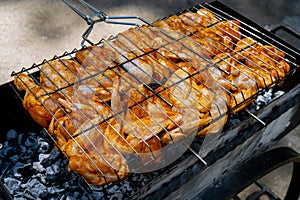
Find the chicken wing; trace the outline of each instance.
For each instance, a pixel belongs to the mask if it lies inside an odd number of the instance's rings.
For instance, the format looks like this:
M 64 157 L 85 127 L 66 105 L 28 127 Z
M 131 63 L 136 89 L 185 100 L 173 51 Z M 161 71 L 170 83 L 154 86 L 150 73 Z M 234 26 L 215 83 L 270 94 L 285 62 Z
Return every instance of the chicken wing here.
M 40 81 L 41 85 L 51 89 L 54 91 L 57 90 L 63 94 L 61 95 L 72 96 L 73 90 L 73 89 L 72 85 L 78 80 L 77 71 L 80 67 L 75 61 L 64 59 L 54 60 L 47 62 L 46 62 L 41 66 L 40 73 Z
M 100 119 L 95 118 L 93 120 L 85 122 L 74 134 L 78 136 L 72 140 L 69 140 L 62 148 L 63 151 L 69 159 L 69 169 L 83 176 L 87 182 L 96 185 L 102 185 L 125 178 L 129 171 L 129 169 L 125 159 L 120 153 L 113 148 L 108 146 L 103 146 L 104 138 L 104 132 L 107 126 L 106 122 L 102 123 L 103 121 L 100 117 Z
M 14 81 L 17 86 L 20 90 L 25 90 L 26 92 L 23 101 L 23 106 L 28 112 L 33 119 L 40 125 L 45 128 L 48 128 L 53 115 L 61 106 L 57 102 L 59 98 L 64 98 L 59 92 L 53 93 L 53 89 L 46 88 L 35 83 L 33 79 L 29 76 L 25 74 L 20 74 L 15 77 Z
M 57 143 L 58 147 L 62 147 L 66 142 L 74 136 L 74 134 L 81 126 L 85 121 L 93 119 L 97 117 L 102 117 L 103 120 L 111 116 L 111 111 L 109 106 L 96 102 L 91 103 L 93 104 L 87 105 L 79 103 L 71 102 L 62 99 L 58 99 L 59 103 L 64 107 L 59 109 L 55 113 L 52 119 L 48 129 L 49 132 Z

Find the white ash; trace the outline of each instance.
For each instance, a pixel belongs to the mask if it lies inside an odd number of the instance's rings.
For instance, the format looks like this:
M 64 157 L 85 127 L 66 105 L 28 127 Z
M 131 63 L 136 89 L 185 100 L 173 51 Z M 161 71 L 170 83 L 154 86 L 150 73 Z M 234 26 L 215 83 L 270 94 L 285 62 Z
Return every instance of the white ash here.
M 39 153 L 39 161 L 40 163 L 44 161 L 43 160 L 47 159 L 48 157 L 49 159 L 50 154 L 45 154 L 41 153 L 40 155 Z
M 6 136 L 7 141 L 9 141 L 17 139 L 18 135 L 16 130 L 12 129 L 10 130 L 9 130 Z
M 55 165 L 49 166 L 46 168 L 46 174 L 49 175 L 58 175 L 60 172 L 60 167 L 59 166 L 54 164 Z
M 260 109 L 262 107 L 270 103 L 278 98 L 284 94 L 284 92 L 282 91 L 278 91 L 274 92 L 272 88 L 271 88 L 267 90 L 262 93 L 263 94 L 258 95 L 256 99 L 255 98 L 255 103 L 254 108 L 256 111 Z
M 37 172 L 41 173 L 45 172 L 45 167 L 44 169 L 43 164 L 42 166 L 40 162 L 33 162 L 33 170 L 34 168 Z
M 38 153 L 43 153 L 48 152 L 51 148 L 48 142 L 46 142 L 43 138 L 39 138 L 38 141 L 39 144 Z
M 7 177 L 9 178 L 4 178 L 4 183 L 7 187 L 9 191 L 12 195 L 16 193 L 16 192 L 20 190 L 20 187 L 21 181 L 17 180 L 13 178 Z
M 41 198 L 45 198 L 47 195 L 47 187 L 36 179 L 31 179 L 27 182 L 26 187 L 26 189 L 24 191 L 25 195 L 26 193 L 32 195 L 34 197 Z M 23 186 L 25 186 L 24 183 Z

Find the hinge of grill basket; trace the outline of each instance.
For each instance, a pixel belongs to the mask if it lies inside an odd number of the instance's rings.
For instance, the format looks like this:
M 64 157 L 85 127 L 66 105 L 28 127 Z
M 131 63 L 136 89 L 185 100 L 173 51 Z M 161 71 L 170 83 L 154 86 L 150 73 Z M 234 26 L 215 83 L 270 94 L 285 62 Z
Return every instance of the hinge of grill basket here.
M 95 43 L 94 43 L 88 39 L 89 36 L 93 29 L 95 23 L 102 22 L 113 24 L 125 25 L 134 26 L 138 27 L 140 25 L 138 23 L 122 21 L 116 21 L 119 20 L 134 19 L 139 20 L 149 25 L 150 24 L 138 16 L 109 16 L 104 13 L 104 12 L 100 11 L 88 3 L 82 0 L 74 0 L 75 2 L 80 3 L 81 7 L 87 8 L 91 13 L 87 14 L 82 11 L 84 9 L 80 9 L 68 0 L 61 0 L 67 5 L 76 13 L 87 22 L 88 26 L 87 30 L 83 33 L 82 37 L 83 39 L 80 46 L 84 46 L 84 43 L 87 42 L 91 44 L 91 45 L 95 45 Z

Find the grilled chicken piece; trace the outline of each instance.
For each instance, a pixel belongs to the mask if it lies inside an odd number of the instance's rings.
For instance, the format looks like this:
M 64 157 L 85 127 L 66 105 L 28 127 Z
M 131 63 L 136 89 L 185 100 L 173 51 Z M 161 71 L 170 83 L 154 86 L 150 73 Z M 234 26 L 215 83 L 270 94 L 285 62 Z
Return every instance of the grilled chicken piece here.
M 60 94 L 56 92 L 52 94 L 53 90 L 36 84 L 33 79 L 29 76 L 24 74 L 20 74 L 15 76 L 14 82 L 17 87 L 20 91 L 26 91 L 23 101 L 23 106 L 28 112 L 33 119 L 40 125 L 45 128 L 48 128 L 53 115 L 61 106 L 56 102 L 61 98 L 65 98 Z
M 206 27 L 206 26 L 210 26 L 209 25 L 217 23 L 219 21 L 218 19 L 213 13 L 206 9 L 202 8 L 198 10 L 197 13 L 199 15 L 202 17 L 200 24 Z
M 116 80 L 120 73 L 118 68 L 108 69 L 103 72 L 99 72 L 99 71 L 93 68 L 92 69 L 88 68 L 87 69 L 83 69 L 79 70 L 79 73 L 82 80 L 81 82 L 73 86 L 74 93 L 74 97 L 80 102 L 86 104 L 90 101 L 93 102 L 95 101 L 100 102 L 107 102 L 111 100 L 111 95 L 112 91 L 113 83 Z
M 231 52 L 233 49 L 233 43 L 231 38 L 226 35 L 224 35 L 221 31 L 217 30 L 214 28 L 205 28 L 200 30 L 191 36 L 191 38 L 200 44 L 208 52 L 211 57 L 212 57 L 220 53 Z
M 270 72 L 270 73 L 276 80 L 285 77 L 286 73 L 288 73 L 290 69 L 290 66 L 282 59 L 283 57 L 279 58 L 278 56 L 278 60 L 277 60 L 271 57 L 274 53 L 274 51 L 279 51 L 274 48 L 267 48 L 270 46 L 258 46 L 255 51 L 251 52 L 251 55 L 248 55 L 245 61 L 246 65 L 250 67 L 251 68 L 258 68 L 261 70 L 259 71 L 264 71 L 265 73 Z
M 69 159 L 69 169 L 83 176 L 87 182 L 96 185 L 102 185 L 125 178 L 129 171 L 129 169 L 125 159 L 116 149 L 108 146 L 103 146 L 104 138 L 104 132 L 107 127 L 107 123 L 102 121 L 104 120 L 96 118 L 92 120 L 85 122 L 74 134 L 78 136 L 72 140 L 71 140 L 64 145 L 62 149 Z
M 106 45 L 100 47 L 98 46 L 90 46 L 82 50 L 78 51 L 75 55 L 80 64 L 86 68 L 95 69 L 98 71 L 103 71 L 116 65 L 118 62 L 117 58 L 118 56 L 117 52 L 113 50 L 113 49 Z
M 193 26 L 187 25 L 185 22 L 190 18 L 185 17 L 185 19 L 181 14 L 181 17 L 176 15 L 173 15 L 166 19 L 165 18 L 166 23 L 175 30 L 185 35 L 189 35 L 198 31 L 197 27 L 199 26 Z
M 58 99 L 59 103 L 64 107 L 59 109 L 58 109 L 54 115 L 49 126 L 48 130 L 56 142 L 59 147 L 61 147 L 70 139 L 74 136 L 74 134 L 84 122 L 88 120 L 88 121 L 93 119 L 97 117 L 102 117 L 103 120 L 111 116 L 111 112 L 110 107 L 104 104 L 96 102 L 92 102 L 92 104 L 86 105 L 80 103 L 70 102 L 62 99 Z
M 159 37 L 156 35 L 153 34 L 155 33 L 150 33 L 150 31 L 148 31 L 149 35 L 142 31 L 146 29 L 153 28 L 151 27 L 146 27 L 144 26 L 140 28 L 131 28 L 123 32 L 122 33 L 120 36 L 117 37 L 117 41 L 121 36 L 124 38 L 126 38 L 127 42 L 128 42 L 135 46 L 133 50 L 133 52 L 135 52 L 134 49 L 136 48 L 142 51 L 145 49 L 147 50 L 149 49 L 150 51 L 153 47 L 153 38 Z M 145 52 L 147 52 L 146 50 Z
M 216 67 L 213 67 L 211 71 L 213 72 L 212 75 L 214 78 L 216 80 L 228 90 L 233 91 L 241 89 L 247 89 L 254 88 L 255 92 L 259 87 L 263 87 L 264 83 L 261 79 L 261 75 L 254 70 L 251 69 L 244 65 L 240 62 L 232 57 L 231 56 L 230 54 L 225 53 L 221 53 L 214 57 L 212 60 L 213 63 L 216 63 Z
M 124 35 L 123 33 L 119 33 L 114 40 L 109 40 L 105 42 L 104 47 L 109 47 L 113 48 L 117 55 L 118 62 L 121 64 L 128 61 L 128 58 L 125 56 L 129 53 L 133 53 L 137 56 L 140 56 L 144 54 L 145 52 L 141 49 L 138 46 L 139 43 L 135 44 L 136 43 L 133 43 L 134 38 L 128 36 L 125 34 L 130 32 L 130 31 L 134 31 L 134 29 L 129 29 Z
M 166 36 L 164 37 L 162 38 L 170 38 L 171 40 L 183 38 L 184 36 L 186 36 L 181 33 L 175 30 L 170 26 L 169 25 L 165 20 L 160 20 L 156 21 L 152 24 L 156 27 L 154 28 L 158 28 L 159 32 L 163 33 Z M 165 41 L 163 40 L 157 40 L 160 41 Z
M 83 67 L 78 69 L 78 75 L 82 81 L 74 86 L 74 95 L 77 100 L 82 103 L 86 103 L 86 101 L 92 101 L 105 102 L 110 101 L 111 97 L 112 86 L 114 81 L 119 74 L 119 68 L 117 65 L 118 62 L 117 57 L 117 53 L 113 49 L 106 45 L 100 46 L 102 47 L 94 46 L 88 47 L 76 53 L 76 57 L 79 61 Z
M 188 11 L 183 13 L 178 16 L 182 21 L 187 27 L 194 27 L 198 29 L 201 29 L 210 25 L 217 23 L 219 20 L 210 12 L 206 10 L 202 9 L 201 9 L 196 13 L 195 13 Z
M 219 84 L 226 89 L 231 98 L 231 99 L 228 105 L 230 109 L 234 108 L 239 104 L 239 108 L 236 109 L 232 112 L 237 112 L 243 109 L 253 101 L 249 101 L 241 106 L 240 104 L 245 102 L 247 99 L 251 98 L 264 83 L 262 78 L 260 74 L 250 69 L 246 66 L 242 64 L 239 64 L 237 60 L 230 56 L 230 54 L 222 53 L 213 58 L 212 62 L 218 64 L 211 69 L 212 75 L 214 79 Z
M 89 183 L 93 185 L 103 185 L 120 180 L 124 179 L 128 174 L 128 167 L 126 161 L 117 153 L 112 149 L 104 149 L 100 148 L 99 150 L 89 151 L 87 153 L 83 153 L 87 151 L 76 146 L 75 148 L 66 146 L 67 155 L 69 158 L 69 169 L 80 175 Z
M 198 63 L 198 65 L 203 66 L 207 65 L 209 60 L 211 59 L 210 54 L 208 51 L 192 39 L 188 37 L 186 37 L 179 40 L 180 41 L 173 42 L 159 49 L 155 52 L 155 57 L 159 60 L 167 60 L 169 64 L 165 66 L 167 67 L 171 66 L 170 69 L 172 71 L 181 67 L 177 65 L 182 62 L 189 62 L 193 61 L 195 63 L 199 62 Z
M 218 22 L 217 18 L 210 12 L 201 8 L 197 13 L 186 12 L 178 16 L 174 15 L 164 20 L 157 21 L 154 24 L 168 33 L 175 32 L 184 35 L 189 36 L 200 44 L 209 52 L 212 57 L 219 53 L 224 52 L 229 52 L 233 50 L 233 41 L 237 41 L 241 37 L 239 29 L 239 22 L 233 20 L 229 22 L 229 21 Z M 216 23 L 216 25 L 208 28 L 205 28 L 209 25 L 213 24 Z M 183 36 L 177 38 L 175 39 L 183 38 Z
M 30 90 L 33 88 L 38 87 L 38 86 L 35 82 L 31 77 L 31 76 L 24 73 L 22 73 L 17 75 L 16 75 L 14 79 L 14 83 L 18 90 L 21 92 L 25 91 Z
M 171 112 L 170 107 L 166 109 L 162 108 L 153 98 L 154 94 L 141 84 L 137 88 L 132 90 L 125 95 L 119 94 L 113 95 L 112 102 L 112 110 L 117 114 L 115 117 L 116 122 L 107 133 L 107 137 L 112 136 L 110 141 L 116 146 L 119 146 L 120 151 L 127 153 L 131 153 L 133 151 L 136 153 L 142 153 L 149 152 L 149 149 L 160 149 L 161 147 L 159 140 L 158 134 L 165 130 L 172 129 L 181 123 L 181 117 L 179 113 Z M 152 147 L 147 144 L 150 139 Z M 157 143 L 152 142 L 156 139 Z
M 159 163 L 163 157 L 161 153 L 162 146 L 162 142 L 159 136 L 162 132 L 168 131 L 181 124 L 182 116 L 178 113 L 172 112 L 170 107 L 163 108 L 159 103 L 160 102 L 154 100 L 153 93 L 143 85 L 139 85 L 137 88 L 126 93 L 128 96 L 123 97 L 123 95 L 117 95 L 112 97 L 112 108 L 116 114 L 114 120 L 106 130 L 105 135 L 108 140 L 104 142 L 104 145 L 114 146 L 121 152 L 127 155 L 133 154 L 134 158 L 128 164 L 133 171 L 148 171 L 149 167 Z M 123 100 L 127 98 L 126 102 Z M 144 167 L 143 164 L 147 164 Z
M 269 86 L 277 80 L 279 79 L 283 79 L 290 70 L 289 64 L 285 62 L 284 58 L 285 54 L 272 46 L 267 45 L 263 45 L 249 37 L 241 40 L 236 44 L 235 50 L 236 54 L 235 53 L 234 57 L 239 60 L 244 60 L 245 64 L 250 68 L 264 75 L 267 83 L 266 87 Z
M 178 16 L 173 15 L 165 20 L 160 20 L 153 23 L 156 26 L 160 28 L 168 33 L 176 39 L 177 39 L 181 38 L 180 34 L 176 37 L 175 38 L 174 30 L 178 33 L 180 33 L 186 35 L 193 33 L 199 29 L 206 27 L 219 21 L 211 12 L 205 9 L 200 9 L 196 12 L 198 13 L 186 12 Z
M 245 108 L 249 104 L 251 104 L 254 100 L 248 101 L 258 90 L 260 88 L 265 88 L 270 86 L 277 80 L 284 77 L 286 73 L 290 70 L 290 66 L 283 60 L 284 54 L 275 48 L 270 46 L 258 44 L 253 38 L 244 38 L 237 43 L 234 56 L 222 53 L 215 56 L 212 62 L 217 64 L 218 67 L 212 69 L 214 78 L 216 80 L 232 94 L 229 106 L 231 109 L 242 103 L 243 104 L 232 112 L 237 112 Z M 243 61 L 246 64 L 242 64 Z
M 183 120 L 180 126 L 170 131 L 162 136 L 162 140 L 166 143 L 168 143 L 172 140 L 177 140 L 188 135 L 204 135 L 206 134 L 216 132 L 222 129 L 227 119 L 226 114 L 228 101 L 227 97 L 222 97 L 222 93 L 217 90 L 221 90 L 215 86 L 211 85 L 213 82 L 208 80 L 213 80 L 207 72 L 197 73 L 195 75 L 196 69 L 190 66 L 186 66 L 176 71 L 168 80 L 165 85 L 168 89 L 160 93 L 162 97 L 173 103 L 172 111 L 180 113 Z M 213 119 L 217 119 L 222 118 L 222 120 L 215 122 L 214 127 L 210 126 L 210 131 L 209 133 L 208 128 L 204 131 L 199 131 L 210 123 L 209 122 Z M 217 123 L 219 128 L 217 131 Z M 220 116 L 224 114 L 224 117 Z
M 175 32 L 170 29 L 169 31 L 170 33 L 168 34 L 163 30 L 157 27 L 147 26 L 142 26 L 138 29 L 142 32 L 143 37 L 143 41 L 153 49 L 157 49 L 173 41 L 176 39 L 182 38 L 182 35 Z M 147 40 L 151 40 L 151 42 L 149 41 Z M 166 22 L 161 21 L 164 23 Z M 167 27 L 167 24 L 166 25 Z
M 72 84 L 76 82 L 78 80 L 77 73 L 78 68 L 80 68 L 79 63 L 78 65 L 75 61 L 64 59 L 60 59 L 62 60 L 54 60 L 47 62 L 46 62 L 41 66 L 40 75 L 40 81 L 41 85 L 51 89 L 54 91 L 59 89 L 63 96 L 64 95 L 69 96 L 69 97 L 73 95 L 73 89 Z
M 215 28 L 223 33 L 222 34 L 222 35 L 227 36 L 231 38 L 232 42 L 236 43 L 237 42 L 240 40 L 241 40 L 240 23 L 239 21 L 233 20 L 224 20 L 218 23 L 214 26 L 211 28 Z

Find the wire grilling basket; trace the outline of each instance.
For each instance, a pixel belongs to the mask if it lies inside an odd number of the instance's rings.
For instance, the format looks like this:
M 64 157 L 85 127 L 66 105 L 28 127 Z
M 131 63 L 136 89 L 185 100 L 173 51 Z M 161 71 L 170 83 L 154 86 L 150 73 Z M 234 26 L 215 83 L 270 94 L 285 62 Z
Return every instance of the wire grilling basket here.
M 243 110 L 264 125 L 266 124 L 248 110 L 257 95 L 266 89 L 282 83 L 287 75 L 294 73 L 298 67 L 297 52 L 275 37 L 271 37 L 242 19 L 231 15 L 219 8 L 217 3 L 198 5 L 175 15 L 150 23 L 138 17 L 114 17 L 104 14 L 83 1 L 79 1 L 92 9 L 93 15 L 85 15 L 65 0 L 65 2 L 89 23 L 89 27 L 83 35 L 82 49 L 77 49 L 41 63 L 11 74 L 15 77 L 15 84 L 19 91 L 24 92 L 23 105 L 35 121 L 48 130 L 49 134 L 69 160 L 69 168 L 84 177 L 87 182 L 93 185 L 102 185 L 126 178 L 129 173 L 143 173 L 161 169 L 176 161 L 187 149 L 205 165 L 208 163 L 203 159 L 212 148 L 216 137 L 221 134 L 229 115 Z M 88 39 L 95 23 L 102 21 L 109 23 L 118 23 L 137 26 L 130 22 L 115 22 L 114 19 L 139 19 L 143 24 L 125 31 L 95 44 Z M 201 138 L 201 147 L 197 149 L 189 147 L 195 139 Z M 84 46 L 85 41 L 90 45 Z

